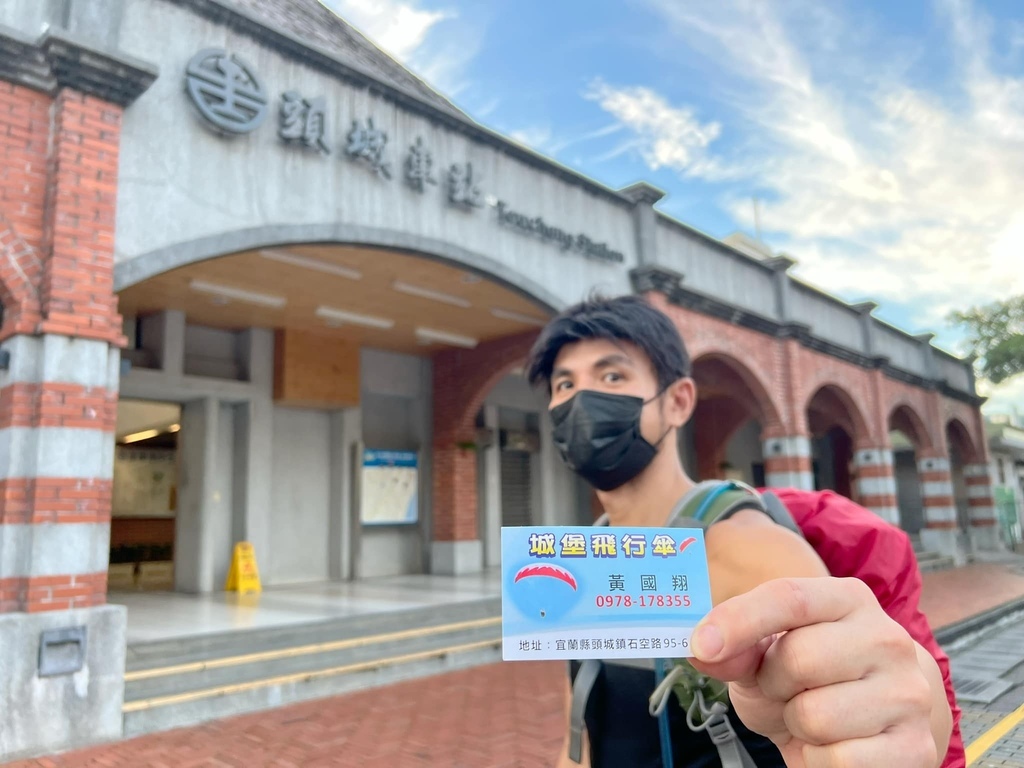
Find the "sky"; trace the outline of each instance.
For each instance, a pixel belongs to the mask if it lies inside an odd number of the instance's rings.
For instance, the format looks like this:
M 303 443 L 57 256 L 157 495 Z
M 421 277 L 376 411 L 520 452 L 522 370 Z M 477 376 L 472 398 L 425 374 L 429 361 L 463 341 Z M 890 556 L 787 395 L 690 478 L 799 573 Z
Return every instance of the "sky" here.
M 742 230 L 798 261 L 791 274 L 848 301 L 875 300 L 878 318 L 914 333 L 933 331 L 939 347 L 961 353 L 963 335 L 946 321 L 947 312 L 1024 293 L 1024 7 L 1016 0 L 648 0 L 321 0 L 476 120 L 614 189 L 643 179 L 666 191 L 660 210 L 716 238 Z M 978 387 L 992 399 L 986 410 L 1004 410 L 1014 402 L 1024 409 L 1024 375 L 996 388 Z

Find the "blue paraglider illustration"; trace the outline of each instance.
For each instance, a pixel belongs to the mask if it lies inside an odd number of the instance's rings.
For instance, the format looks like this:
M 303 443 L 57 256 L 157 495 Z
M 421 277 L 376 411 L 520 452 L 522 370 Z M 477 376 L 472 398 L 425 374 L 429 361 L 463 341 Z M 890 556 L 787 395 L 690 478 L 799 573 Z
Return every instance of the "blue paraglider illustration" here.
M 534 563 L 521 568 L 514 574 L 508 593 L 516 607 L 532 621 L 558 620 L 567 614 L 577 602 L 579 595 L 579 585 L 575 576 L 565 568 L 551 563 L 538 564 Z

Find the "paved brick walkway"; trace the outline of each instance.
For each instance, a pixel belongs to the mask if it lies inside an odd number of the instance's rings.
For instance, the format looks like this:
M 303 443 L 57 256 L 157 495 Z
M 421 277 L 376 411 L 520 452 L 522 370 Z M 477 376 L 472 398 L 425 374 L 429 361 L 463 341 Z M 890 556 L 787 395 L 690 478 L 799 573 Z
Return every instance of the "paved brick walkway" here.
M 535 768 L 551 765 L 564 735 L 564 663 L 521 663 L 492 665 L 344 696 L 287 707 L 58 756 L 10 764 L 10 768 L 410 768 L 421 766 L 443 766 L 447 768 Z
M 995 564 L 976 564 L 961 568 L 925 573 L 921 604 L 923 612 L 927 615 L 933 627 L 941 627 L 984 612 L 1010 601 L 1024 597 L 1024 558 L 1016 558 L 1015 562 Z
M 443 766 L 447 768 L 541 768 L 552 764 L 564 734 L 564 666 L 560 663 L 517 663 L 493 665 L 315 702 L 306 703 L 76 752 L 71 754 L 9 764 L 7 768 L 369 768 L 415 768 L 419 766 Z M 980 564 L 957 570 L 925 574 L 924 610 L 937 628 L 1024 595 L 1024 575 L 1019 564 Z M 971 737 L 985 730 L 996 715 L 979 712 L 965 724 Z M 998 766 L 1019 765 L 1001 757 L 985 765 Z

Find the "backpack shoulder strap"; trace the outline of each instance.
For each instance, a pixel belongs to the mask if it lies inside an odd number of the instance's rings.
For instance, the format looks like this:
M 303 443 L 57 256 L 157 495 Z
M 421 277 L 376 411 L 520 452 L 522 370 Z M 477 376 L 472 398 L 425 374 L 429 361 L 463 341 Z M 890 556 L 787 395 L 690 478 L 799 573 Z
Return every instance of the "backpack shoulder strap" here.
M 569 724 L 570 735 L 568 753 L 569 759 L 578 764 L 582 762 L 583 733 L 585 728 L 585 712 L 590 693 L 601 671 L 601 662 L 596 659 L 588 659 L 581 662 L 572 685 Z
M 766 512 L 773 521 L 786 528 L 803 537 L 804 535 L 796 520 L 776 493 L 770 490 L 765 490 L 761 495 Z
M 742 482 L 731 480 L 711 480 L 700 483 L 680 500 L 670 516 L 668 524 L 671 527 L 700 527 L 705 529 L 714 523 L 727 519 L 743 509 L 751 509 L 767 513 L 766 505 L 760 494 L 756 490 Z

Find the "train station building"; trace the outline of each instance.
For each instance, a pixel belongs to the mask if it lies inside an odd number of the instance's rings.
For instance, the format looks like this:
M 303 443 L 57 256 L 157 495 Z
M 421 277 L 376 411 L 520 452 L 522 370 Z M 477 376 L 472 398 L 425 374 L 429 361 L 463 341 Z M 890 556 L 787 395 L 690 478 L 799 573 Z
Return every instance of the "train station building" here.
M 118 592 L 161 589 L 197 595 L 222 590 L 236 542 L 252 543 L 265 587 L 410 574 L 472 574 L 498 566 L 501 525 L 589 523 L 596 514 L 593 493 L 562 467 L 551 441 L 545 402 L 520 376 L 524 356 L 546 319 L 596 288 L 607 294 L 641 293 L 675 322 L 689 346 L 701 402 L 679 448 L 693 477 L 739 477 L 749 483 L 835 489 L 910 532 L 924 549 L 964 561 L 974 550 L 998 547 L 981 414 L 970 363 L 873 317 L 874 303 L 850 305 L 792 277 L 793 260 L 740 237 L 717 241 L 657 211 L 663 192 L 645 183 L 610 189 L 481 126 L 313 0 L 9 0 L 0 7 L 0 200 L 0 649 L 0 711 L 17 713 L 0 728 L 0 758 L 108 737 L 119 729 L 125 620 Z

